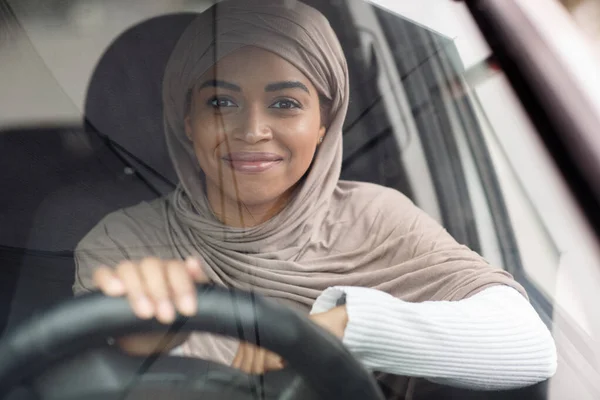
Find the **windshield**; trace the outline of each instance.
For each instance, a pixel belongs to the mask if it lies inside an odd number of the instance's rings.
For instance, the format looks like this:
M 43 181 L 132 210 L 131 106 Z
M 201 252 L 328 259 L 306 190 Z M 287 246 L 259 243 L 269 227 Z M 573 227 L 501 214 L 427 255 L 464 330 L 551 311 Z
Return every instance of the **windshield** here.
M 564 181 L 464 4 L 450 1 L 355 1 L 331 2 L 305 1 L 326 16 L 339 40 L 348 68 L 348 114 L 340 120 L 343 135 L 339 178 L 344 181 L 372 183 L 397 190 L 445 229 L 456 241 L 481 255 L 492 267 L 509 272 L 526 291 L 533 306 L 558 343 L 559 373 L 542 388 L 548 398 L 597 398 L 600 379 L 600 321 L 596 307 L 600 285 L 597 254 L 592 237 Z M 179 143 L 192 140 L 212 212 L 240 216 L 243 229 L 252 217 L 254 233 L 280 212 L 228 209 L 226 202 L 211 202 L 211 179 L 227 179 L 217 167 L 211 173 L 212 142 L 221 128 L 210 123 L 214 106 L 232 122 L 243 104 L 266 103 L 269 92 L 237 78 L 249 70 L 281 71 L 271 51 L 249 55 L 256 63 L 237 60 L 217 70 L 191 98 L 183 118 L 170 125 L 179 111 L 171 109 L 164 82 L 180 83 L 165 76 L 165 68 L 177 62 L 169 58 L 188 24 L 214 2 L 201 0 L 152 2 L 19 0 L 0 2 L 0 142 L 0 191 L 0 259 L 6 274 L 1 283 L 0 327 L 5 332 L 55 303 L 72 297 L 76 278 L 74 261 L 78 244 L 106 216 L 117 211 L 188 190 L 188 166 L 171 161 Z M 308 168 L 317 168 L 333 139 L 329 137 L 336 101 L 324 99 L 319 81 L 290 70 L 280 76 L 287 92 L 269 100 L 267 118 L 285 120 L 272 131 L 296 130 L 274 147 L 264 146 L 267 159 L 250 159 L 241 151 L 227 150 L 227 162 L 238 172 L 285 162 L 286 153 L 296 157 L 282 176 L 281 187 L 289 188 L 288 180 L 312 182 Z M 259 252 L 267 259 L 316 257 L 322 247 L 332 248 L 326 256 L 335 258 L 346 235 L 333 228 L 319 238 L 319 245 L 283 255 L 268 239 Z M 244 184 L 251 186 L 242 204 L 254 204 L 254 174 L 230 184 L 237 196 L 245 196 Z M 183 229 L 169 238 L 185 249 L 195 239 Z M 320 129 L 310 154 L 297 137 Z M 194 134 L 194 124 L 215 134 L 202 143 Z M 144 246 L 162 246 L 160 239 L 144 231 Z M 278 238 L 294 251 L 302 246 L 281 233 Z M 169 128 L 180 123 L 182 136 L 169 140 Z M 368 235 L 355 235 L 354 249 L 362 248 Z M 238 231 L 221 229 L 218 235 L 237 238 Z M 307 128 L 310 119 L 319 117 L 323 125 Z M 306 294 L 302 290 L 287 299 L 291 304 Z M 178 252 L 169 248 L 167 257 L 181 257 Z M 306 204 L 318 203 L 317 197 L 306 197 Z M 254 128 L 247 122 L 238 135 Z M 202 119 L 209 103 L 211 118 Z M 247 248 L 230 250 L 247 255 Z M 218 269 L 214 276 L 230 276 Z M 240 86 L 227 89 L 227 81 Z M 386 219 L 373 216 L 378 225 Z M 319 283 L 321 290 L 333 285 Z M 302 272 L 292 271 L 291 280 Z M 306 160 L 306 169 L 296 167 Z M 123 249 L 129 255 L 138 250 Z M 303 187 L 294 186 L 286 194 Z

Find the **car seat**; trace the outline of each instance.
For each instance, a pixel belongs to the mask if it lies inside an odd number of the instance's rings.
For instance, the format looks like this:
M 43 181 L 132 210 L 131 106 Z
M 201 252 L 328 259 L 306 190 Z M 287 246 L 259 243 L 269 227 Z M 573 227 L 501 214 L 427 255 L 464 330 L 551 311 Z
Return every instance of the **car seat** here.
M 0 198 L 0 262 L 5 272 L 0 284 L 0 331 L 12 326 L 54 302 L 72 295 L 71 288 L 74 278 L 73 250 L 86 233 L 103 217 L 112 211 L 158 197 L 171 189 L 177 181 L 165 148 L 162 124 L 160 88 L 163 70 L 171 50 L 186 25 L 194 16 L 193 12 L 156 17 L 137 25 L 118 36 L 103 54 L 91 78 L 86 96 L 84 129 L 72 127 L 6 131 L 0 135 L 0 170 L 4 171 L 0 184 L 3 194 Z
M 99 137 L 79 129 L 40 129 L 38 130 L 5 132 L 0 135 L 0 144 L 3 154 L 0 158 L 0 170 L 4 171 L 0 183 L 3 194 L 0 199 L 0 260 L 4 273 L 1 285 L 0 328 L 4 325 L 12 326 L 57 300 L 70 296 L 74 275 L 73 251 L 79 240 L 104 216 L 113 210 L 155 197 L 155 193 L 136 177 Z

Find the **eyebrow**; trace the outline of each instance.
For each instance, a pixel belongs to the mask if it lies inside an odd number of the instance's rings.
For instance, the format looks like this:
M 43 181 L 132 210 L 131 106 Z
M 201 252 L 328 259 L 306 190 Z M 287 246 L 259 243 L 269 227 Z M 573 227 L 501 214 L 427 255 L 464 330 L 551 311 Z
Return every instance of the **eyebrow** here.
M 302 83 L 298 81 L 282 81 L 268 84 L 265 88 L 265 92 L 271 92 L 283 90 L 288 89 L 300 89 L 310 94 L 308 87 Z M 220 80 L 212 79 L 204 82 L 198 89 L 199 90 L 210 87 L 219 87 L 237 92 L 241 92 L 243 90 L 237 85 L 226 81 Z
M 198 89 L 199 90 L 209 87 L 219 87 L 230 90 L 238 92 L 242 91 L 240 87 L 237 85 L 226 81 L 213 79 L 212 80 L 208 80 L 203 83 Z
M 277 82 L 269 84 L 265 87 L 265 92 L 272 92 L 287 89 L 300 89 L 310 94 L 308 87 L 302 83 L 298 81 L 284 81 L 280 82 Z

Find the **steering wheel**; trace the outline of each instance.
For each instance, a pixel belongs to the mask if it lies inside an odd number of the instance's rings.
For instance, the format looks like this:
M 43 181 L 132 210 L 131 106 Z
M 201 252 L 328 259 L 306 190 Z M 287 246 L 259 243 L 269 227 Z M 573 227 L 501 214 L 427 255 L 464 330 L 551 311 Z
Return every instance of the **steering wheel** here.
M 277 353 L 285 359 L 289 367 L 282 371 L 268 373 L 261 377 L 252 377 L 230 367 L 204 360 L 164 355 L 149 363 L 148 358 L 127 356 L 106 344 L 107 337 L 154 332 L 165 332 L 166 328 L 155 320 L 141 320 L 134 315 L 126 299 L 109 297 L 94 293 L 67 300 L 40 315 L 33 317 L 5 336 L 0 345 L 0 399 L 17 387 L 26 384 L 34 389 L 40 399 L 93 399 L 170 398 L 219 399 L 228 398 L 237 400 L 264 399 L 293 400 L 342 398 L 349 400 L 378 400 L 384 398 L 374 378 L 349 352 L 338 339 L 310 321 L 306 316 L 253 293 L 201 284 L 197 290 L 198 312 L 194 317 L 186 318 L 179 316 L 173 326 L 182 331 L 202 331 L 242 339 Z

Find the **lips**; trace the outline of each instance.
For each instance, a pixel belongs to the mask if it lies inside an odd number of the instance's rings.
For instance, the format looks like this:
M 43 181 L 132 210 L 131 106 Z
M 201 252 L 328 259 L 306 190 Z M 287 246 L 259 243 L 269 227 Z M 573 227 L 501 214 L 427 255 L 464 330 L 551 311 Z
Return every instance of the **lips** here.
M 259 152 L 233 152 L 225 155 L 222 159 L 233 169 L 239 172 L 246 173 L 258 173 L 266 171 L 274 167 L 283 161 L 283 157 L 275 153 Z

